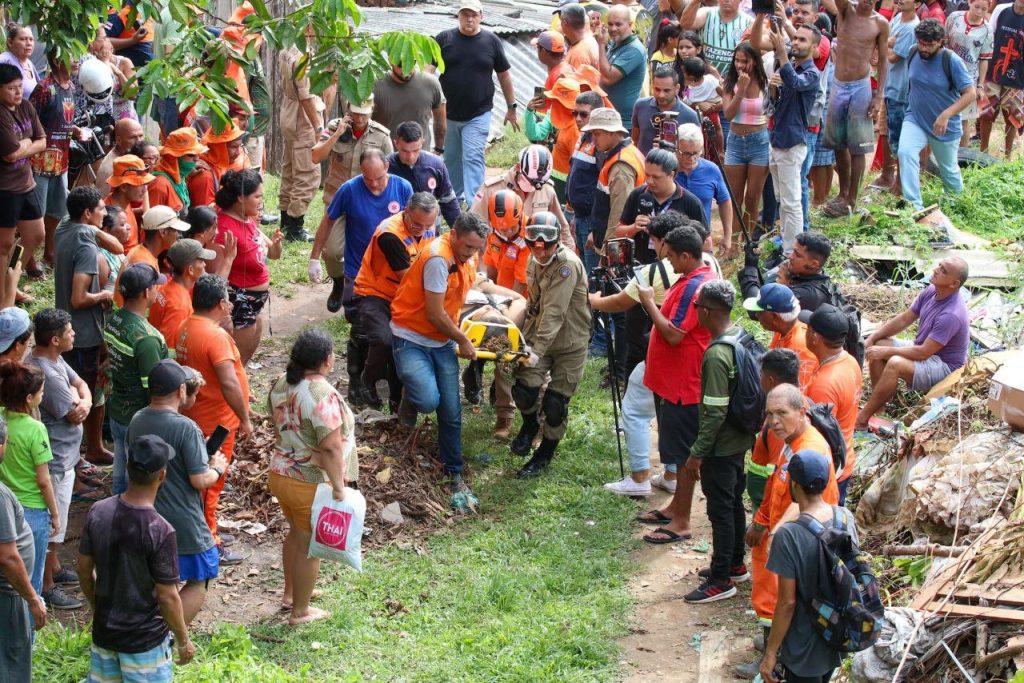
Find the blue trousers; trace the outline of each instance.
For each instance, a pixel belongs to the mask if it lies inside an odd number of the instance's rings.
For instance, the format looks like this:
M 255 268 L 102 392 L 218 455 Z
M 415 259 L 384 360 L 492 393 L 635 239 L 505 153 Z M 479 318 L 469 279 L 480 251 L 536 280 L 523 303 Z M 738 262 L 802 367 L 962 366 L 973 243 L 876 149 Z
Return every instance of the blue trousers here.
M 489 111 L 465 122 L 447 120 L 447 132 L 445 142 L 444 162 L 448 169 L 451 181 L 456 197 L 464 198 L 466 202 L 471 204 L 474 196 L 485 180 L 485 167 L 484 152 L 491 122 L 491 112 Z
M 907 201 L 917 210 L 923 209 L 920 186 L 920 152 L 929 145 L 938 165 L 941 180 L 946 191 L 953 194 L 959 194 L 963 188 L 961 173 L 958 164 L 959 137 L 948 141 L 941 141 L 922 129 L 912 120 L 905 119 L 900 133 L 898 154 L 902 194 Z

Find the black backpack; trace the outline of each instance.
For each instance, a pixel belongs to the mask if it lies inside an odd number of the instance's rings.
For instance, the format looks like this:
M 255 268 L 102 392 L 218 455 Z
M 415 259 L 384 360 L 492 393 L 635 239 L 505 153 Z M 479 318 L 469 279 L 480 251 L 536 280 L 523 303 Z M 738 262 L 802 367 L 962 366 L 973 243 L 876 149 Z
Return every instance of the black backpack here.
M 956 88 L 952 73 L 952 57 L 954 53 L 949 49 L 945 48 L 941 48 L 942 65 L 947 84 L 948 89 L 959 97 L 959 92 Z M 906 58 L 908 75 L 912 61 L 918 55 L 918 49 L 916 45 L 911 47 Z M 910 86 L 908 78 L 908 94 Z
M 835 284 L 829 282 L 829 303 L 838 309 L 846 316 L 848 323 L 848 329 L 844 349 L 855 358 L 859 366 L 863 368 L 865 357 L 865 350 L 864 341 L 862 336 L 861 317 L 860 311 L 844 297 Z
M 761 360 L 767 350 L 748 332 L 744 329 L 739 336 L 723 335 L 710 343 L 728 345 L 733 349 L 736 374 L 736 382 L 730 398 L 726 419 L 745 433 L 754 435 L 759 431 L 764 423 L 766 398 L 760 384 Z
M 834 411 L 834 405 L 827 403 L 817 403 L 805 398 L 808 407 L 807 414 L 811 424 L 824 438 L 830 449 L 837 478 L 844 468 L 846 461 L 846 442 L 840 425 Z M 767 450 L 768 428 L 766 424 L 762 429 L 761 438 Z
M 849 532 L 847 524 L 850 514 L 845 508 L 833 506 L 834 514 L 833 526 L 827 527 L 810 515 L 803 514 L 794 522 L 811 532 L 818 539 L 819 551 L 817 556 L 818 574 L 817 586 L 806 586 L 798 581 L 797 588 L 800 601 L 808 612 L 820 637 L 833 648 L 843 653 L 863 651 L 873 645 L 879 637 L 884 616 L 884 607 L 880 599 L 877 581 L 871 569 L 868 557 L 861 551 Z

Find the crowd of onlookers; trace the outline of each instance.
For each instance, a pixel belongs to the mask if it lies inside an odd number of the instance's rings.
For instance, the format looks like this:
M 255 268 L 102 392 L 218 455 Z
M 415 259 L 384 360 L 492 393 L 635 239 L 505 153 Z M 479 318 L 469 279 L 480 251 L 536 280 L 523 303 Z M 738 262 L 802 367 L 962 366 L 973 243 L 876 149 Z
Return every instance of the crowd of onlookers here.
M 498 365 L 490 393 L 496 416 L 493 434 L 528 459 L 517 476 L 536 477 L 552 465 L 588 355 L 609 357 L 608 380 L 618 394 L 631 473 L 604 486 L 616 494 L 643 497 L 660 488 L 672 497 L 636 518 L 655 527 L 643 540 L 664 545 L 691 538 L 692 498 L 700 483 L 714 539 L 710 563 L 686 602 L 707 603 L 733 597 L 736 583 L 753 579 L 753 607 L 765 629 L 760 660 L 738 672 L 770 680 L 778 660 L 789 681 L 827 681 L 839 660 L 796 605 L 797 584 L 814 583 L 813 536 L 789 523 L 805 512 L 824 525 L 850 525 L 842 506 L 856 465 L 854 430 L 870 428 L 900 384 L 924 391 L 966 362 L 965 262 L 952 257 L 938 264 L 912 307 L 863 338 L 859 316 L 826 272 L 832 243 L 809 227 L 812 204 L 834 218 L 853 215 L 873 149 L 881 186 L 921 209 L 920 173 L 929 152 L 947 191 L 961 191 L 958 151 L 978 136 L 987 150 L 994 120 L 1004 117 L 1008 158 L 1022 117 L 1024 4 L 950 3 L 791 0 L 764 14 L 737 0 L 561 3 L 534 43 L 547 77 L 529 100 L 515 89 L 503 42 L 485 28 L 480 0 L 459 0 L 456 26 L 436 35 L 446 69 L 404 70 L 396 59 L 364 103 L 312 91 L 298 47 L 280 51 L 281 216 L 265 215 L 262 149 L 271 112 L 268 85 L 256 60 L 263 39 L 245 30 L 246 2 L 211 36 L 236 52 L 227 72 L 241 96 L 222 125 L 158 96 L 152 112 L 138 112 L 128 95 L 135 70 L 172 49 L 179 29 L 170 13 L 136 18 L 129 3 L 114 9 L 80 61 L 38 60 L 33 27 L 11 25 L 0 64 L 0 263 L 10 263 L 0 285 L 0 610 L 6 617 L 0 679 L 29 680 L 32 633 L 52 611 L 82 608 L 75 585 L 94 610 L 92 669 L 95 678 L 170 680 L 172 631 L 181 663 L 193 656 L 188 630 L 221 566 L 244 562 L 216 520 L 235 446 L 253 434 L 253 410 L 270 413 L 277 435 L 268 484 L 287 521 L 282 604 L 293 626 L 330 616 L 311 604 L 319 561 L 308 557 L 315 490 L 326 483 L 338 500 L 358 478 L 352 407 L 385 407 L 407 428 L 423 413 L 437 413 L 439 456 L 457 510 L 479 504 L 463 476 L 462 399 L 479 404 L 485 397 L 479 329 L 518 327 L 523 337 L 511 367 Z M 261 343 L 271 291 L 269 261 L 281 257 L 284 241 L 310 243 L 309 279 L 331 281 L 327 310 L 346 317 L 347 397 L 328 380 L 336 361 L 331 336 L 314 329 L 300 333 L 266 400 L 250 396 L 247 365 Z M 487 178 L 484 159 L 497 83 L 505 100 L 504 120 L 530 140 L 509 169 Z M 93 163 L 71 170 L 71 149 L 94 134 L 82 115 L 110 116 L 111 148 Z M 77 571 L 60 561 L 72 500 L 92 504 L 77 549 Z M 53 278 L 54 302 L 36 302 L 18 286 L 23 278 Z M 738 304 L 771 338 L 767 352 L 731 318 Z M 322 184 L 326 211 L 311 236 L 304 220 Z M 744 234 L 738 296 L 719 264 L 739 257 Z M 650 429 L 656 419 L 661 473 L 653 472 Z M 873 391 L 860 406 L 864 364 Z M 97 468 L 112 466 L 111 498 Z M 764 399 L 763 420 L 747 399 Z M 914 341 L 896 337 L 917 322 Z M 748 524 L 743 493 L 754 507 Z

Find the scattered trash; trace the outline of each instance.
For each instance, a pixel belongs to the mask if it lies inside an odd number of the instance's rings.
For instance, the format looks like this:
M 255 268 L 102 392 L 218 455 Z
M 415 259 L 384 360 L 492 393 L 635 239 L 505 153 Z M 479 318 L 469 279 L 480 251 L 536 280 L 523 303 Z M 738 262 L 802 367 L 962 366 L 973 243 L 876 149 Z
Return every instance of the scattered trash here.
M 691 548 L 694 552 L 705 554 L 709 552 L 710 548 L 709 543 L 703 539 L 698 542 L 692 545 Z
M 475 513 L 479 505 L 477 497 L 470 491 L 464 490 L 452 494 L 450 501 L 451 508 L 460 513 Z
M 392 502 L 383 508 L 380 514 L 381 519 L 392 524 L 400 524 L 405 521 L 401 512 L 401 508 L 399 502 Z
M 702 632 L 697 632 L 693 634 L 690 644 L 689 644 L 695 651 L 700 652 L 701 648 L 702 640 Z

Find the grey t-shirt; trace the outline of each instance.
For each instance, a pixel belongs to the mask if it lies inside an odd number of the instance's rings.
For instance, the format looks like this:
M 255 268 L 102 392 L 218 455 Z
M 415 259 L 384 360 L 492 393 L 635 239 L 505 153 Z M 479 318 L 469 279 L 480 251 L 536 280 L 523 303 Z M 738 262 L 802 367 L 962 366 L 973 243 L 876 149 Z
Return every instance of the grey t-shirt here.
M 798 601 L 791 624 L 784 638 L 779 659 L 794 675 L 810 677 L 820 676 L 840 666 L 842 662 L 841 654 L 825 642 L 818 633 L 807 610 L 798 597 Z M 795 579 L 799 595 L 800 586 L 818 586 L 818 541 L 812 532 L 796 521 L 782 525 L 773 537 L 766 568 L 781 578 Z M 847 509 L 833 506 L 844 518 L 846 528 L 856 542 L 857 536 L 853 516 Z M 833 526 L 833 519 L 823 526 Z
M 66 216 L 58 226 L 55 235 L 55 256 L 54 269 L 55 303 L 56 307 L 69 312 L 76 335 L 74 348 L 86 348 L 97 347 L 102 344 L 103 306 L 97 305 L 82 309 L 73 309 L 70 303 L 72 280 L 75 273 L 84 273 L 92 276 L 88 293 L 99 293 L 98 260 L 98 249 L 96 243 L 95 230 L 92 226 L 71 222 Z
M 80 400 L 78 392 L 71 384 L 79 379 L 73 369 L 59 355 L 56 362 L 44 357 L 31 354 L 27 362 L 35 364 L 44 372 L 44 391 L 40 408 L 40 418 L 48 432 L 53 459 L 49 463 L 50 473 L 61 474 L 74 468 L 80 457 L 80 449 L 83 436 L 83 425 L 70 423 L 65 417 Z
M 174 449 L 176 455 L 168 464 L 166 477 L 158 492 L 154 506 L 158 513 L 168 521 L 176 532 L 178 555 L 190 555 L 205 552 L 214 546 L 214 540 L 205 519 L 202 494 L 191 485 L 189 475 L 208 472 L 208 458 L 202 432 L 194 421 L 176 412 L 168 410 L 156 410 L 147 406 L 134 415 L 129 425 L 128 436 L 129 443 L 139 436 L 146 434 L 158 435 Z
M 423 130 L 423 150 L 430 150 L 432 146 L 432 130 L 431 125 L 432 111 L 446 102 L 439 80 L 435 75 L 426 73 L 416 73 L 407 83 L 399 84 L 389 75 L 378 80 L 374 87 L 374 110 L 372 116 L 373 120 L 388 128 L 393 137 L 398 126 L 403 122 L 416 121 Z
M 653 97 L 637 99 L 634 106 L 632 119 L 633 125 L 639 129 L 639 135 L 636 148 L 645 155 L 653 148 L 653 144 L 656 133 L 652 119 L 653 115 L 660 110 Z M 692 123 L 699 126 L 699 119 L 695 111 L 677 98 L 672 110 L 678 114 L 675 118 L 677 124 Z
M 32 532 L 25 520 L 23 508 L 11 490 L 0 481 L 0 543 L 9 543 L 14 542 L 24 564 L 26 568 L 26 573 L 31 576 L 34 566 L 34 542 Z M 8 595 L 18 595 L 2 572 L 0 572 L 0 593 Z
M 436 256 L 429 259 L 424 266 L 422 274 L 424 289 L 432 293 L 446 293 L 448 285 L 449 266 L 442 256 Z M 391 324 L 393 334 L 408 341 L 431 348 L 441 348 L 450 342 L 446 341 L 440 341 L 427 337 L 416 332 L 396 325 Z

